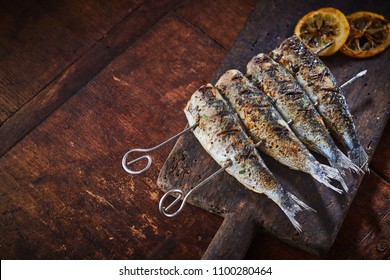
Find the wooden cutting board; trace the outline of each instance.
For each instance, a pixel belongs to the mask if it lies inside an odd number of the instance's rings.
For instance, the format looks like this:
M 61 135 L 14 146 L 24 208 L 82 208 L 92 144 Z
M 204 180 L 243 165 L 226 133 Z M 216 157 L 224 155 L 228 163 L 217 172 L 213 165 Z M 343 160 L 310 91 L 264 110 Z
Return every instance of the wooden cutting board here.
M 254 193 L 246 189 L 232 177 L 225 172 L 220 174 L 200 189 L 193 192 L 188 202 L 225 218 L 220 228 L 203 257 L 207 259 L 231 259 L 244 257 L 256 231 L 263 230 L 292 245 L 314 254 L 324 254 L 331 248 L 345 216 L 362 180 L 363 176 L 350 176 L 347 182 L 350 189 L 348 193 L 340 195 L 314 181 L 309 175 L 289 169 L 263 154 L 264 161 L 282 185 L 317 211 L 317 213 L 305 211 L 298 213 L 297 218 L 303 228 L 303 232 L 298 234 L 278 206 L 265 196 Z M 301 16 L 310 11 L 321 7 L 332 6 L 341 10 L 346 14 L 360 10 L 366 10 L 380 13 L 389 18 L 389 6 L 386 1 L 371 3 L 367 1 L 359 1 L 340 3 L 333 1 L 287 1 L 278 0 L 274 1 L 259 1 L 256 7 L 232 48 L 216 73 L 213 83 L 228 69 L 238 69 L 244 72 L 247 63 L 256 53 L 268 52 L 279 45 L 282 40 L 292 35 L 295 24 Z M 340 84 L 364 69 L 368 70 L 367 76 L 356 81 L 345 89 L 345 94 L 351 109 L 361 142 L 371 158 L 389 117 L 390 109 L 390 95 L 387 91 L 390 87 L 389 71 L 390 51 L 388 50 L 380 55 L 365 60 L 353 59 L 339 54 L 323 59 Z M 159 175 L 158 184 L 164 191 L 174 188 L 178 188 L 187 191 L 219 168 L 213 160 L 203 149 L 193 134 L 189 132 L 180 137 L 167 159 Z M 318 159 L 325 163 L 324 159 L 317 155 Z M 187 98 L 193 93 L 189 92 Z

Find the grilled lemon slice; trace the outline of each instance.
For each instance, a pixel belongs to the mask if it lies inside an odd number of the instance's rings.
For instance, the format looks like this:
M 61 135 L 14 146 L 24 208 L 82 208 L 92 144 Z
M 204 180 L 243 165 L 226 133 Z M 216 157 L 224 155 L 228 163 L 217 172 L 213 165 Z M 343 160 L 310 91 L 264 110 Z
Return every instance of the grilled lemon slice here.
M 381 15 L 365 11 L 359 11 L 351 14 L 347 16 L 350 26 L 350 33 L 345 45 L 339 50 L 343 53 L 351 57 L 362 58 L 373 56 L 382 52 L 390 45 L 390 23 Z
M 298 22 L 293 32 L 313 51 L 316 51 L 331 41 L 334 43 L 319 53 L 320 56 L 326 56 L 331 55 L 338 51 L 343 46 L 347 39 L 350 31 L 348 20 L 342 12 L 337 9 L 330 7 L 322 8 L 318 10 L 310 12 L 302 17 Z

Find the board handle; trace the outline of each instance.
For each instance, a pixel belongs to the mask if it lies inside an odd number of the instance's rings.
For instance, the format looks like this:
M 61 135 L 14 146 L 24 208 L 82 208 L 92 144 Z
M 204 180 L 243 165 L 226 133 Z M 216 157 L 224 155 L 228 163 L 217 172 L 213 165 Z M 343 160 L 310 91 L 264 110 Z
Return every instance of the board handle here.
M 217 260 L 242 259 L 244 258 L 251 243 L 254 237 L 256 230 L 255 222 L 250 212 L 237 208 L 235 212 L 227 214 L 222 224 L 202 257 L 203 260 Z

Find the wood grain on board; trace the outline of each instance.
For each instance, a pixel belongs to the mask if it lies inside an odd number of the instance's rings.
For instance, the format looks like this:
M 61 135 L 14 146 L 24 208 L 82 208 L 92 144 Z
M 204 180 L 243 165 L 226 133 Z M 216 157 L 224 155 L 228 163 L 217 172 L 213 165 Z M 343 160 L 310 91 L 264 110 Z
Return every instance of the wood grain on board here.
M 162 148 L 153 154 L 154 164 L 146 174 L 132 177 L 123 171 L 120 162 L 123 155 L 130 148 L 152 146 L 181 130 L 187 124 L 182 110 L 189 97 L 196 88 L 214 78 L 218 68 L 255 6 L 255 1 L 157 1 L 105 1 L 36 1 L 6 2 L 1 10 L 0 45 L 1 122 L 0 131 L 0 255 L 2 259 L 198 259 L 203 257 L 224 219 L 198 207 L 187 205 L 181 214 L 173 219 L 162 217 L 158 210 L 158 202 L 163 194 L 156 183 L 159 172 L 174 144 Z M 387 239 L 389 231 L 387 213 L 388 181 L 382 179 L 388 172 L 388 141 L 381 139 L 372 164 L 375 173 L 365 177 L 361 186 L 349 211 L 333 246 L 325 258 L 388 258 Z M 256 233 L 246 258 L 301 258 L 314 259 L 319 257 L 292 247 L 261 231 Z M 272 10 L 283 9 L 278 1 L 264 1 L 264 6 Z M 208 175 L 214 167 L 212 161 L 205 171 Z M 375 77 L 368 76 L 369 84 L 377 82 Z M 383 138 L 388 139 L 388 127 Z M 352 67 L 356 64 L 345 60 Z M 298 6 L 309 4 L 293 3 Z M 339 56 L 332 63 L 337 64 Z M 365 80 L 358 83 L 364 86 Z
M 121 167 L 120 161 L 124 152 L 130 147 L 157 143 L 163 135 L 169 135 L 186 124 L 178 109 L 185 104 L 187 92 L 195 90 L 196 86 L 209 79 L 226 53 L 224 49 L 187 21 L 171 11 L 92 80 L 1 158 L 2 202 L 1 255 L 6 258 L 198 258 L 211 240 L 219 219 L 204 212 L 202 221 L 213 220 L 200 228 L 193 209 L 180 219 L 181 223 L 172 226 L 171 220 L 162 218 L 158 211 L 157 204 L 161 194 L 156 184 L 157 171 L 164 161 L 170 147 L 160 150 L 155 157 L 155 167 L 145 176 L 128 176 Z M 146 120 L 150 125 L 145 133 Z
M 148 2 L 133 11 L 128 8 L 124 9 L 123 4 L 111 3 L 112 7 L 104 11 L 99 19 L 104 21 L 103 15 L 107 13 L 117 16 L 126 11 L 132 15 L 122 19 L 109 30 L 101 34 L 100 38 L 86 50 L 84 55 L 72 57 L 67 57 L 67 52 L 63 52 L 61 48 L 57 51 L 57 46 L 50 45 L 43 47 L 38 46 L 36 51 L 27 47 L 28 55 L 47 57 L 46 53 L 52 53 L 57 56 L 49 59 L 54 61 L 61 60 L 57 70 L 60 73 L 41 80 L 37 79 L 41 72 L 47 75 L 46 67 L 47 61 L 34 62 L 34 58 L 18 60 L 14 58 L 23 54 L 18 45 L 13 49 L 6 51 L 7 55 L 5 60 L 9 60 L 11 65 L 5 66 L 15 71 L 5 70 L 1 72 L 5 75 L 4 80 L 10 80 L 17 86 L 17 90 L 10 87 L 4 88 L 4 98 L 9 97 L 11 101 L 17 101 L 24 95 L 27 103 L 10 105 L 5 99 L 2 103 L 4 107 L 19 109 L 0 126 L 0 137 L 4 139 L 3 143 L 0 147 L 0 155 L 4 154 L 51 113 L 55 110 L 107 65 L 113 59 L 125 50 L 128 45 L 132 43 L 145 32 L 173 7 L 176 1 L 166 0 L 168 1 L 159 1 L 158 5 Z M 27 85 L 15 83 L 20 78 L 17 72 L 21 69 L 28 69 L 27 63 L 31 63 L 40 70 L 28 71 L 26 76 L 32 74 L 31 81 L 26 81 Z M 73 7 L 70 2 L 68 7 L 49 6 L 54 10 L 79 11 L 81 7 Z M 63 30 L 60 25 L 57 35 L 74 43 L 78 47 L 77 43 L 67 36 L 62 34 Z M 77 25 L 74 18 L 66 14 L 66 21 L 70 26 Z M 78 33 L 80 40 L 86 40 L 82 24 Z M 32 80 L 42 88 L 38 93 L 32 85 Z M 80 12 L 91 9 L 86 3 Z M 96 8 L 94 16 L 98 17 L 101 13 Z M 36 34 L 35 30 L 29 30 L 28 34 Z M 29 44 L 37 44 L 34 40 L 30 39 Z M 94 26 L 88 26 L 87 30 L 94 30 Z M 112 8 L 120 9 L 120 13 Z M 18 91 L 25 92 L 19 95 Z M 55 69 L 54 65 L 51 70 Z M 88 19 L 87 15 L 83 15 Z M 105 22 L 102 26 L 106 26 Z M 24 79 L 29 77 L 21 77 Z
M 35 0 L 33 1 L 2 1 L 0 13 L 0 32 L 1 36 L 0 53 L 0 81 L 0 125 L 5 121 L 59 75 L 98 41 L 102 39 L 107 32 L 138 6 L 137 1 L 114 0 L 111 4 L 95 1 L 41 1 Z
M 362 175 L 350 175 L 346 180 L 350 191 L 342 196 L 321 186 L 306 174 L 290 170 L 264 155 L 265 161 L 280 183 L 289 191 L 315 209 L 317 213 L 304 211 L 297 216 L 304 229 L 302 234 L 297 234 L 281 210 L 264 196 L 257 195 L 244 188 L 232 177 L 224 173 L 201 189 L 194 192 L 188 201 L 197 206 L 226 218 L 223 225 L 211 244 L 214 254 L 207 250 L 206 258 L 237 258 L 237 253 L 229 254 L 224 250 L 226 246 L 230 246 L 232 252 L 243 251 L 240 256 L 244 254 L 249 245 L 244 246 L 240 240 L 254 236 L 251 231 L 232 242 L 230 235 L 237 235 L 237 224 L 240 220 L 255 224 L 258 228 L 271 234 L 282 240 L 308 252 L 318 254 L 325 254 L 332 246 L 362 179 Z M 371 157 L 376 147 L 388 120 L 390 109 L 390 97 L 387 93 L 387 89 L 390 85 L 387 76 L 382 74 L 388 71 L 389 51 L 373 59 L 356 61 L 339 54 L 323 59 L 341 83 L 361 70 L 368 69 L 369 73 L 368 77 L 347 87 L 346 95 L 362 145 Z M 297 5 L 294 13 L 285 12 L 282 19 L 274 21 L 283 11 L 282 3 L 277 0 L 265 3 L 260 1 L 217 72 L 214 81 L 228 69 L 237 69 L 245 73 L 245 66 L 252 57 L 260 52 L 268 52 L 279 45 L 282 40 L 291 35 L 290 22 L 296 22 L 301 14 L 308 10 L 308 4 Z M 177 142 L 160 174 L 158 183 L 166 190 L 177 188 L 188 191 L 197 183 L 212 173 L 206 170 L 218 170 L 217 166 L 191 133 L 182 136 Z M 259 26 L 268 31 L 263 33 L 259 32 Z M 383 3 L 384 12 L 389 12 L 388 7 Z M 346 11 L 354 5 L 350 4 L 351 7 L 343 7 Z M 315 3 L 320 7 L 325 3 Z

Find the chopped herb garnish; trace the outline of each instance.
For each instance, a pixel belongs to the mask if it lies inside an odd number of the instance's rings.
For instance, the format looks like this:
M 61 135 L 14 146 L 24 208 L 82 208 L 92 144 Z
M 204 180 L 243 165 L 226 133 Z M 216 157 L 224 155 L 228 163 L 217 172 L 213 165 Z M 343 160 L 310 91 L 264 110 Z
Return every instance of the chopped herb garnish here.
M 201 116 L 204 120 L 208 121 L 209 119 L 209 118 L 204 112 Z
M 239 174 L 243 174 L 247 171 L 244 169 L 243 169 L 239 171 Z

